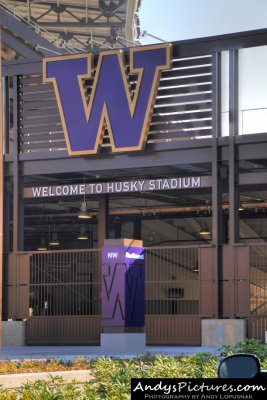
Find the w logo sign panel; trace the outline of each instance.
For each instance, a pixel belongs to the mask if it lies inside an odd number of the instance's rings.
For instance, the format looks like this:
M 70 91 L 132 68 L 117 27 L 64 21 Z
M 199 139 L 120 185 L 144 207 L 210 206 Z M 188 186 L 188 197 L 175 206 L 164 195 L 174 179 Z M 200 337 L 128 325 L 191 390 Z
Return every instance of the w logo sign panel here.
M 144 269 L 143 265 L 137 264 L 130 265 L 117 263 L 115 266 L 107 265 L 103 266 L 102 274 L 102 325 L 105 326 L 121 327 L 134 326 L 144 326 Z
M 96 154 L 102 145 L 105 128 L 108 131 L 113 152 L 135 151 L 143 149 L 146 142 L 148 132 L 158 87 L 161 71 L 171 68 L 171 44 L 157 45 L 130 49 L 130 74 L 134 74 L 138 77 L 134 94 L 130 88 L 123 52 L 121 50 L 117 50 L 100 53 L 96 67 L 93 64 L 93 54 L 68 56 L 43 59 L 43 81 L 53 83 L 69 155 Z M 85 79 L 93 79 L 93 84 L 89 101 L 87 100 L 83 83 Z
M 145 263 L 143 247 L 112 245 L 106 244 L 102 249 L 102 287 L 101 291 L 102 303 L 102 327 L 144 327 L 145 305 L 145 277 L 144 267 Z

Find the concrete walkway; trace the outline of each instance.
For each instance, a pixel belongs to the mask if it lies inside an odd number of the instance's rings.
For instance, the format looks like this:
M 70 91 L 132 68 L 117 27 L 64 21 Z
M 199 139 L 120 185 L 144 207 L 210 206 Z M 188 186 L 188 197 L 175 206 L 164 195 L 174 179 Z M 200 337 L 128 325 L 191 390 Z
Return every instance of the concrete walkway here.
M 141 354 L 113 353 L 104 353 L 100 346 L 3 346 L 0 352 L 0 360 L 12 360 L 35 359 L 59 359 L 65 361 L 73 360 L 79 358 L 95 358 L 103 356 L 116 356 L 125 358 L 137 356 Z M 157 354 L 162 354 L 172 356 L 182 354 L 189 355 L 201 352 L 209 352 L 214 353 L 219 349 L 216 347 L 195 347 L 173 346 L 146 346 L 145 350 L 142 354 L 146 353 Z

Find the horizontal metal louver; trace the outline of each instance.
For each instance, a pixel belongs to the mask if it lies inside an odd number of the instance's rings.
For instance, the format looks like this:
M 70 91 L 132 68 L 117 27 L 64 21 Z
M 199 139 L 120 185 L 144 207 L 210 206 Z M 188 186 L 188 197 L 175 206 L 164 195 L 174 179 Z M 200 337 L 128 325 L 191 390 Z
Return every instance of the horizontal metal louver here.
M 212 137 L 212 55 L 174 59 L 172 69 L 162 73 L 150 125 L 147 142 L 147 146 L 152 143 L 161 142 L 173 142 L 185 139 Z M 52 84 L 42 83 L 42 74 L 37 75 L 25 75 L 19 77 L 19 119 L 20 153 L 56 151 L 63 150 L 67 148 L 54 91 Z M 85 94 L 89 100 L 93 79 L 88 79 L 85 83 Z M 134 93 L 136 81 L 136 76 L 130 76 L 129 86 L 133 95 Z M 108 132 L 105 133 L 102 148 L 110 148 L 110 143 Z
M 211 136 L 212 132 L 212 57 L 209 55 L 200 57 L 177 59 L 173 60 L 173 66 L 172 70 L 163 72 L 161 77 L 148 137 L 148 143 L 155 142 L 175 141 L 183 139 L 199 138 L 204 137 Z
M 52 84 L 46 84 L 42 83 L 42 75 L 21 76 L 19 79 L 19 92 L 18 96 L 19 102 L 19 123 L 20 151 L 21 153 L 45 151 L 56 151 L 66 149 L 66 144 L 54 91 Z

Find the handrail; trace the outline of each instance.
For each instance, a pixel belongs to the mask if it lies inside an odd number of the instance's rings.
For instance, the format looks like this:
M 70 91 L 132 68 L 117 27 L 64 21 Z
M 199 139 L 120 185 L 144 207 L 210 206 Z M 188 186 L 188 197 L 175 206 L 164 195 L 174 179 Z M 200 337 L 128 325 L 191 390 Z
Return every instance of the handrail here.
M 10 4 L 5 0 L 1 0 L 1 4 L 0 6 L 3 8 L 10 14 L 15 18 L 25 23 L 31 27 L 36 33 L 42 35 L 43 34 L 46 39 L 50 42 L 54 42 L 57 47 L 59 47 L 58 40 L 59 39 L 46 29 L 38 24 L 34 22 L 29 18 L 24 17 L 23 15 L 10 8 Z
M 48 42 L 53 43 L 56 47 L 60 48 L 64 48 L 73 53 L 82 52 L 84 52 L 84 49 L 80 48 L 77 47 L 67 43 L 64 40 L 62 44 L 62 39 L 58 38 L 50 32 L 45 28 L 30 19 L 30 18 L 26 17 L 15 10 L 10 8 L 10 4 L 5 0 L 1 0 L 1 2 L 0 6 L 11 15 L 15 18 L 24 23 L 25 23 L 31 28 L 39 35 L 46 39 Z

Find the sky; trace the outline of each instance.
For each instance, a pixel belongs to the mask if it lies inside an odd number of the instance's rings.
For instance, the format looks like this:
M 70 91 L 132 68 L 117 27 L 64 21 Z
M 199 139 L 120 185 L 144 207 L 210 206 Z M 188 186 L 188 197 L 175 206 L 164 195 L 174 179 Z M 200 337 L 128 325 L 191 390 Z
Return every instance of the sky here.
M 145 31 L 166 41 L 176 41 L 222 34 L 256 29 L 267 28 L 267 0 L 142 0 L 141 8 L 139 13 L 141 32 Z M 148 36 L 140 39 L 141 44 L 159 43 L 160 41 Z

